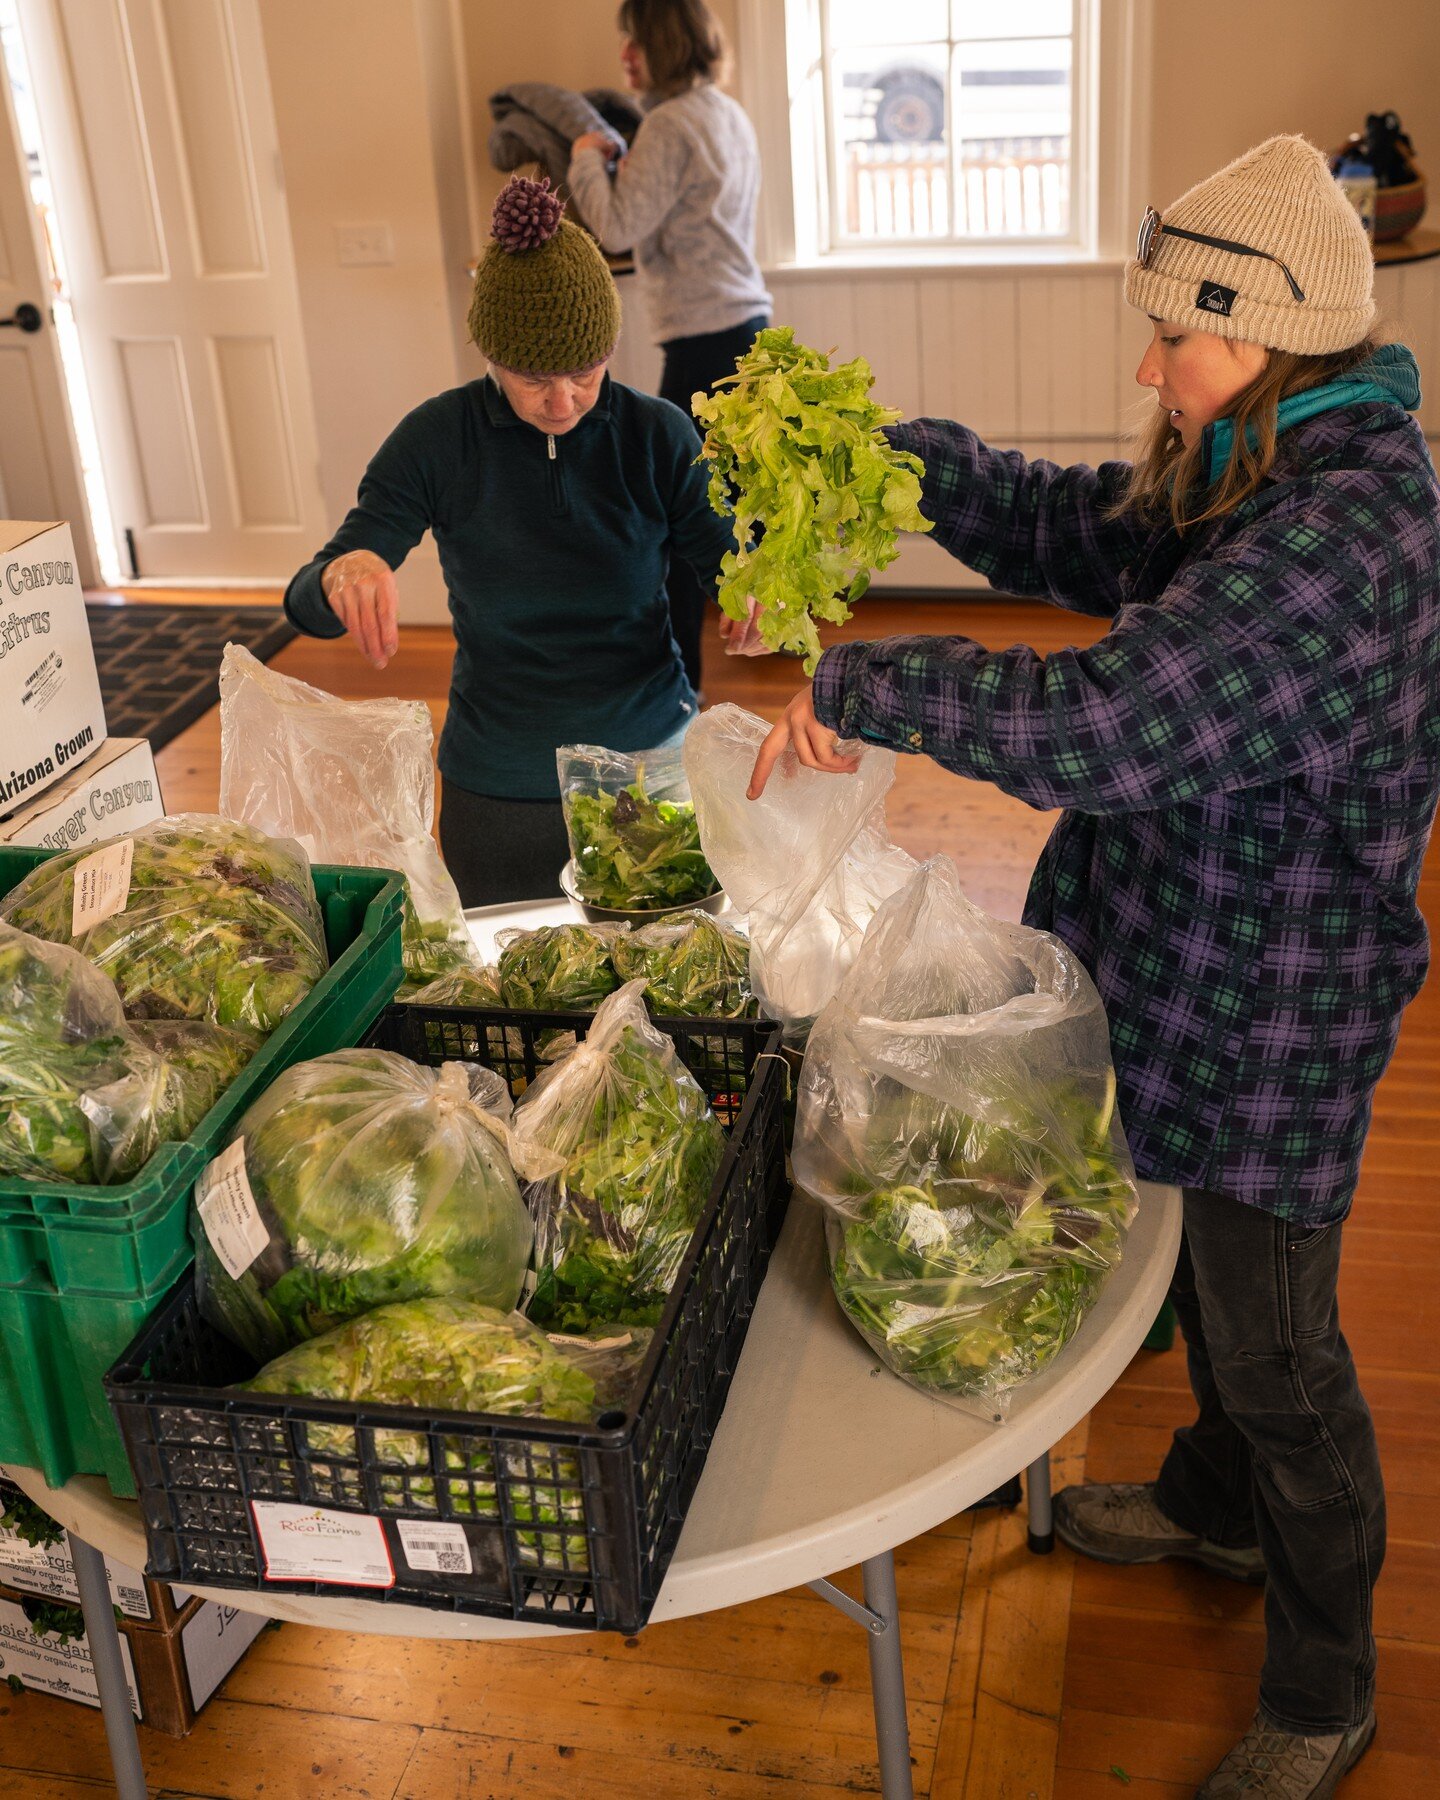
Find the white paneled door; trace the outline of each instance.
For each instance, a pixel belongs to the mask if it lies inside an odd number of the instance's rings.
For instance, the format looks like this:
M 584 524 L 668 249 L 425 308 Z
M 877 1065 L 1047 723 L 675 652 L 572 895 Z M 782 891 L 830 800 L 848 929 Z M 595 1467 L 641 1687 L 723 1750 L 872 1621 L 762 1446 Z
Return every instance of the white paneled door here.
M 9 84 L 0 65 L 0 517 L 36 520 L 64 519 L 70 522 L 83 582 L 94 585 L 96 573 L 79 457 L 70 420 L 50 304 L 50 284 L 14 117 Z
M 268 581 L 286 578 L 325 537 L 316 444 L 277 139 L 255 0 L 19 0 L 112 514 L 142 577 Z

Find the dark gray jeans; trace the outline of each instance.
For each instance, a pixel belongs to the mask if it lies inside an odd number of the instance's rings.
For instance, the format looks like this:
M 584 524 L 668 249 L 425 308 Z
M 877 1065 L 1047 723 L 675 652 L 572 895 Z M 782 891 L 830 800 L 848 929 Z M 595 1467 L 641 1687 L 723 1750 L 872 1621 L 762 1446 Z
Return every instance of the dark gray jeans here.
M 439 839 L 443 858 L 456 884 L 463 907 L 536 899 L 560 899 L 559 874 L 569 857 L 569 844 L 561 801 L 512 801 L 476 794 L 442 777 Z
M 1337 1287 L 1342 1227 L 1296 1224 L 1219 1194 L 1189 1190 L 1184 1193 L 1184 1232 L 1171 1294 L 1185 1338 L 1198 1418 L 1177 1432 L 1158 1479 L 1155 1496 L 1162 1511 L 1180 1527 L 1231 1548 L 1258 1542 L 1266 1561 L 1266 1652 L 1259 1699 L 1266 1714 L 1283 1729 L 1315 1735 L 1344 1731 L 1362 1722 L 1373 1703 L 1376 1652 L 1372 1629 L 1372 1592 L 1385 1548 L 1385 1500 L 1373 1425 L 1338 1318 Z

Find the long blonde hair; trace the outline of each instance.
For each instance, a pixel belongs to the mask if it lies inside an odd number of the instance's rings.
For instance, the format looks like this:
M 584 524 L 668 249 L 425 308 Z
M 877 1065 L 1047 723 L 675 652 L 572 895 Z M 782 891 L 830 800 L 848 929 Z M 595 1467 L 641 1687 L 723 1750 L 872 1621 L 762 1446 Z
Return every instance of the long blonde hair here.
M 1226 515 L 1260 489 L 1275 461 L 1279 402 L 1288 396 L 1341 378 L 1370 357 L 1379 345 L 1375 337 L 1368 336 L 1358 344 L 1343 351 L 1318 356 L 1271 350 L 1264 371 L 1237 396 L 1230 413 L 1235 428 L 1227 463 L 1213 483 L 1207 483 L 1200 438 L 1188 448 L 1164 412 L 1139 429 L 1133 449 L 1131 479 L 1114 511 L 1137 515 L 1154 525 L 1168 519 L 1180 533 Z

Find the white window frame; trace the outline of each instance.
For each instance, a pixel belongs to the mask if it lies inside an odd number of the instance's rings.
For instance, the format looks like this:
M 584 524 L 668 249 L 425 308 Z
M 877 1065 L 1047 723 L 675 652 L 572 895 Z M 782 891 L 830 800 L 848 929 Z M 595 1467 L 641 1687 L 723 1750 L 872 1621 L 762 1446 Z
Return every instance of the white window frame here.
M 1071 193 L 1071 232 L 1064 238 L 954 241 L 834 246 L 829 217 L 832 161 L 820 134 L 830 131 L 819 63 L 806 57 L 806 45 L 818 42 L 818 0 L 737 0 L 738 91 L 758 134 L 764 172 L 756 244 L 767 273 L 975 267 L 1119 264 L 1132 252 L 1136 223 L 1147 202 L 1153 0 L 1076 0 L 1084 22 L 1076 32 L 1073 141 Z

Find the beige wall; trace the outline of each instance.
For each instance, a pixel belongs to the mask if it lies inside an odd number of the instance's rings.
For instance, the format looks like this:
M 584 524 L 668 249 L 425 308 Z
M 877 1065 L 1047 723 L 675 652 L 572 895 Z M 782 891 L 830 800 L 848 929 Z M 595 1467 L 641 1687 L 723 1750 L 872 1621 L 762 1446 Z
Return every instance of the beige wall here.
M 1154 203 L 1163 207 L 1190 185 L 1261 139 L 1277 132 L 1300 132 L 1327 148 L 1337 145 L 1373 111 L 1395 109 L 1416 144 L 1418 157 L 1440 184 L 1440 4 L 1435 0 L 1381 0 L 1368 8 L 1345 0 L 1206 0 L 1205 5 L 1160 0 L 1154 5 L 1151 181 Z M 1435 199 L 1430 224 L 1440 211 Z
M 426 96 L 421 40 L 412 6 L 391 0 L 259 0 L 284 171 L 320 452 L 322 493 L 333 525 L 345 514 L 368 458 L 404 412 L 456 380 L 444 273 L 445 258 L 430 140 L 425 128 Z M 428 542 L 408 563 L 399 583 L 407 617 L 443 617 L 443 586 Z M 393 262 L 378 266 L 342 266 L 337 259 L 336 225 L 388 224 L 394 243 Z
M 480 248 L 501 177 L 488 166 L 489 94 L 514 79 L 547 79 L 575 87 L 620 84 L 612 0 L 260 0 L 288 190 L 327 505 L 337 520 L 369 455 L 398 418 L 421 399 L 480 370 L 463 337 L 464 261 Z M 1113 272 L 939 272 L 920 277 L 789 274 L 773 281 L 779 318 L 871 357 L 883 392 L 899 405 L 983 420 L 995 438 L 1068 460 L 1103 449 L 1132 394 L 1133 342 Z M 1372 108 L 1394 106 L 1440 175 L 1440 0 L 1390 0 L 1366 16 L 1349 0 L 1154 0 L 1149 191 L 1159 205 L 1269 132 L 1296 129 L 1325 144 L 1338 140 Z M 1440 262 L 1383 281 L 1384 308 L 1415 345 L 1426 370 L 1440 359 Z M 389 222 L 396 258 L 388 267 L 344 268 L 336 262 L 335 224 Z M 656 367 L 631 283 L 623 284 L 628 323 L 617 368 L 623 379 L 652 385 Z M 408 617 L 443 617 L 438 571 L 428 544 L 401 575 Z M 900 580 L 953 579 L 954 568 L 920 543 Z M 454 30 L 457 95 L 446 89 L 447 34 Z M 737 0 L 721 0 L 716 9 L 734 38 Z

